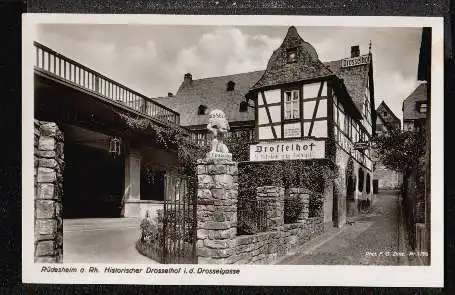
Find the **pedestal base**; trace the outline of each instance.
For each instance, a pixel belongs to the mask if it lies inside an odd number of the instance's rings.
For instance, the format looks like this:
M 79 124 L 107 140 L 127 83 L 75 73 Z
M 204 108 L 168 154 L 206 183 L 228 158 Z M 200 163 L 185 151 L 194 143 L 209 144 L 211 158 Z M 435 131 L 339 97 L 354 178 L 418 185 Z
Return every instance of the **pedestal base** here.
M 213 152 L 212 151 L 207 153 L 206 158 L 207 159 L 223 160 L 232 161 L 232 155 L 231 153 Z

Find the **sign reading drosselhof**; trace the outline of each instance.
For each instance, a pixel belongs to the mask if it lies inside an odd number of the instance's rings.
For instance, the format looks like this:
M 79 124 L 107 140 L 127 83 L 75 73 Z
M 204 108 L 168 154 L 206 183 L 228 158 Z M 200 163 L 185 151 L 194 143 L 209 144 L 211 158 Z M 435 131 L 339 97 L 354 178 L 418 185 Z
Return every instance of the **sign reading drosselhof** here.
M 279 142 L 261 143 L 250 145 L 250 161 L 266 161 L 287 160 L 310 159 L 318 159 L 325 158 L 325 141 L 309 140 L 295 140 L 293 141 Z
M 368 64 L 370 61 L 370 56 L 368 55 L 365 55 L 357 57 L 343 59 L 341 67 L 350 67 L 364 64 Z

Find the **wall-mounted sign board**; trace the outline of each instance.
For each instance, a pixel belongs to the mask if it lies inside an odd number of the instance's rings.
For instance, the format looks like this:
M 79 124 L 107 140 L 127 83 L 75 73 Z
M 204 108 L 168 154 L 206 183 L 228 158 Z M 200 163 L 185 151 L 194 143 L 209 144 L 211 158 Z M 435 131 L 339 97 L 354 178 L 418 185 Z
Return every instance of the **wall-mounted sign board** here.
M 284 138 L 297 137 L 301 137 L 301 124 L 299 123 L 295 123 L 291 124 L 285 124 L 284 127 Z
M 342 62 L 341 67 L 343 68 L 356 66 L 364 64 L 368 64 L 370 61 L 370 56 L 368 55 L 362 55 L 362 56 L 350 58 L 343 59 Z
M 250 145 L 250 161 L 266 161 L 289 160 L 314 159 L 320 159 L 325 158 L 325 141 L 317 140 L 304 140 L 295 140 L 261 143 Z

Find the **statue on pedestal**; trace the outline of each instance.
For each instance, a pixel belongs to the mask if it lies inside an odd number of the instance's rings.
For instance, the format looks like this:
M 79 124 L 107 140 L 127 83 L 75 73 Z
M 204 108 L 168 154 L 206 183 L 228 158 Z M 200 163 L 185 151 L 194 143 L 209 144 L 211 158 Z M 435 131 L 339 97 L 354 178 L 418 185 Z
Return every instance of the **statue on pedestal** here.
M 212 133 L 214 138 L 212 140 L 211 147 L 211 151 L 207 155 L 207 157 L 212 158 L 219 158 L 232 159 L 232 154 L 230 154 L 228 149 L 226 145 L 224 144 L 223 140 L 225 135 L 230 129 L 229 124 L 223 111 L 216 109 L 209 113 L 209 121 L 207 125 L 207 129 Z

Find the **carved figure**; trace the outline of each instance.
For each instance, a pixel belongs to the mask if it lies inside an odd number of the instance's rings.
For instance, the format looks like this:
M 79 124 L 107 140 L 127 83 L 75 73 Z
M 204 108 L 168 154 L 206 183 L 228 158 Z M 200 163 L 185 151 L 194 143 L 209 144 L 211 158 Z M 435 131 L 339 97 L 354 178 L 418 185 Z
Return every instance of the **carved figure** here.
M 207 129 L 212 132 L 214 137 L 212 141 L 212 147 L 211 152 L 230 153 L 227 147 L 223 141 L 224 136 L 230 129 L 229 124 L 223 111 L 217 109 L 209 112 L 209 122 L 207 125 Z

